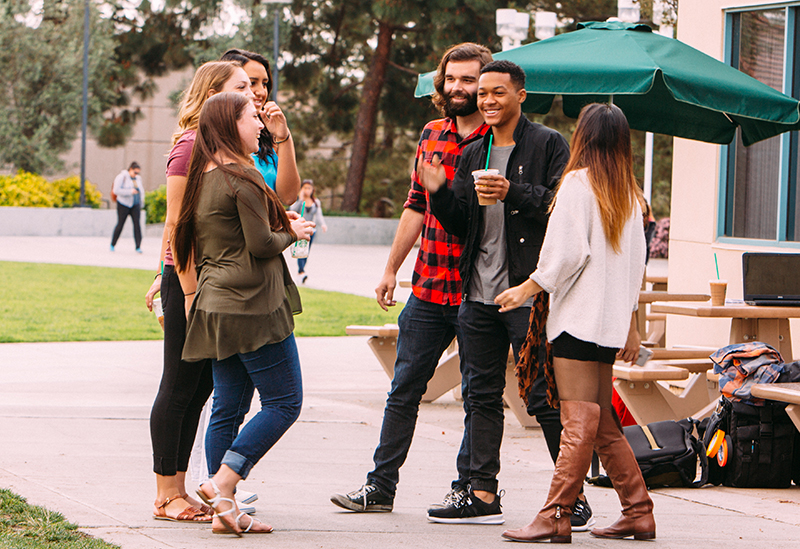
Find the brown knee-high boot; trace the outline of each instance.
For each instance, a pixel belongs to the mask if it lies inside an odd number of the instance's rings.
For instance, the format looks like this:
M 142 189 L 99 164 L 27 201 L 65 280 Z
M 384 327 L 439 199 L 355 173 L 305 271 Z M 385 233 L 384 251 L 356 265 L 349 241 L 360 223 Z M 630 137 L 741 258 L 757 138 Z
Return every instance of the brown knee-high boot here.
M 562 401 L 560 403 L 563 429 L 561 436 L 560 449 L 546 504 L 530 524 L 522 528 L 504 532 L 503 537 L 516 541 L 544 541 L 549 540 L 554 543 L 571 543 L 571 527 L 569 515 L 582 486 L 591 462 L 595 437 L 600 417 L 600 407 L 596 403 L 581 401 Z
M 654 539 L 657 535 L 653 513 L 653 503 L 647 492 L 646 486 L 634 454 L 624 435 L 616 414 L 613 410 L 603 408 L 601 412 L 599 425 L 594 447 L 617 493 L 622 505 L 622 516 L 613 524 L 606 528 L 596 528 L 591 531 L 592 536 L 619 539 L 631 536 L 638 540 Z

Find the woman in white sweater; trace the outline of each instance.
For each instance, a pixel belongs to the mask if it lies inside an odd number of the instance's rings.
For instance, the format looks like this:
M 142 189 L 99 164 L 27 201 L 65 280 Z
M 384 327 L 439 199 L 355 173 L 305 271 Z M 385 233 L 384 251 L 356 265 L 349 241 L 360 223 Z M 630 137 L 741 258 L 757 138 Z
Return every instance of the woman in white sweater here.
M 635 318 L 645 259 L 645 241 L 642 227 L 643 199 L 633 174 L 629 126 L 622 111 L 612 104 L 591 104 L 582 109 L 571 144 L 571 157 L 558 188 L 537 268 L 527 281 L 500 294 L 495 300 L 502 312 L 514 309 L 542 290 L 550 294 L 550 310 L 545 330 L 552 346 L 553 368 L 563 427 L 559 454 L 546 504 L 528 527 L 506 531 L 502 536 L 517 541 L 572 542 L 569 514 L 590 465 L 593 451 L 598 453 L 623 505 L 622 517 L 609 528 L 594 528 L 591 534 L 601 538 L 655 539 L 653 506 L 637 463 L 612 406 L 612 367 L 616 358 L 633 361 L 638 353 L 639 341 Z

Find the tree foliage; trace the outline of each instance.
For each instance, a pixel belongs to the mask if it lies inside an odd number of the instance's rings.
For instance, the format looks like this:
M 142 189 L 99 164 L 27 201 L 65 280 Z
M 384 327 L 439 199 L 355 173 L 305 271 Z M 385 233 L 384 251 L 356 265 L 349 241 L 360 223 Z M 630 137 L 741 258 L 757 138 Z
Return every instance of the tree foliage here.
M 0 2 L 0 71 L 4 76 L 0 89 L 0 165 L 10 164 L 16 168 L 36 173 L 43 173 L 62 166 L 59 155 L 69 149 L 79 130 L 82 109 L 83 37 L 83 4 L 76 0 L 67 0 L 57 16 L 43 19 L 37 28 L 31 28 L 14 16 L 22 11 L 20 2 Z M 91 20 L 95 29 L 89 61 L 90 72 L 89 87 L 89 115 L 95 130 L 100 122 L 101 114 L 117 101 L 114 89 L 108 82 L 116 70 L 113 58 L 113 43 L 108 23 L 100 20 L 94 12 Z

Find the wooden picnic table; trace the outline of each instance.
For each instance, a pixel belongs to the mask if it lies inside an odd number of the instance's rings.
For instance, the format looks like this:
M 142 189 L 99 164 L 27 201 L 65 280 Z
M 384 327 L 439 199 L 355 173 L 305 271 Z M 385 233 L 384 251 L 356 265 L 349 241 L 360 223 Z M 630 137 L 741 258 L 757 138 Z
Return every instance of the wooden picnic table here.
M 730 344 L 754 341 L 763 341 L 778 350 L 785 362 L 793 360 L 791 335 L 789 318 L 800 318 L 800 307 L 772 306 L 755 306 L 742 303 L 727 303 L 723 306 L 714 306 L 709 302 L 702 303 L 685 301 L 673 302 L 658 301 L 651 304 L 651 311 L 658 313 L 673 314 L 703 318 L 731 318 Z

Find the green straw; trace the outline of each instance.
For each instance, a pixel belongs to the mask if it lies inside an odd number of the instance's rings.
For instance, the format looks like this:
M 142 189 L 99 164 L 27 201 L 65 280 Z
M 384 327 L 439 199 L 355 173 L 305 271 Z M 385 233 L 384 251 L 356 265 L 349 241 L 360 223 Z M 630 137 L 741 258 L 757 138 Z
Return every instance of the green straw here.
M 300 217 L 302 217 L 304 216 L 305 206 L 305 198 L 302 203 L 301 208 Z
M 715 264 L 717 277 L 718 281 L 720 279 L 719 272 L 718 262 L 716 253 L 714 253 Z
M 491 151 L 493 139 L 493 132 L 490 136 L 487 154 L 486 164 L 485 169 L 487 169 L 488 171 L 489 162 Z

